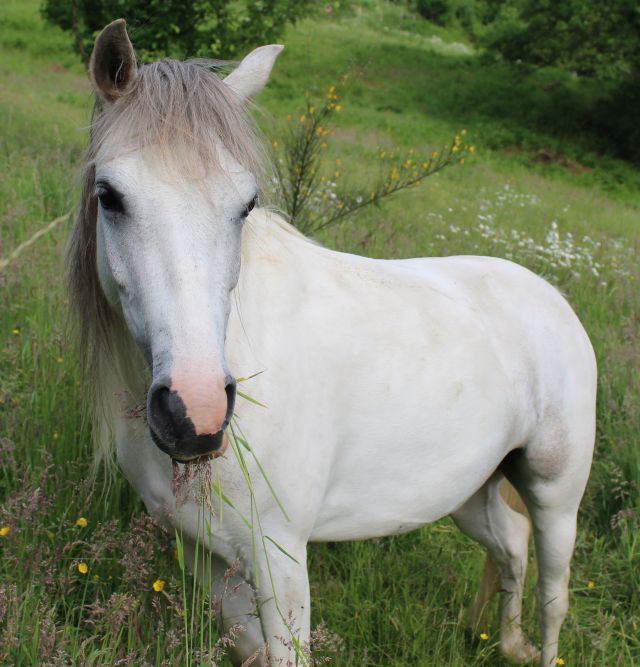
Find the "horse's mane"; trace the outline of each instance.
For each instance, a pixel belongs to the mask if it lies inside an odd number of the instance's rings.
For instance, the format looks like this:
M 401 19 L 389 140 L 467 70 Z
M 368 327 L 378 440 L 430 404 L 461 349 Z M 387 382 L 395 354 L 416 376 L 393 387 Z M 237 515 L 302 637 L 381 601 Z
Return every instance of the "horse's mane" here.
M 151 147 L 158 152 L 158 163 L 164 169 L 174 169 L 177 175 L 198 175 L 220 167 L 218 149 L 221 144 L 232 157 L 261 181 L 263 160 L 261 145 L 244 105 L 216 73 L 216 63 L 205 61 L 179 61 L 167 59 L 139 67 L 136 78 L 125 92 L 112 104 L 96 102 L 89 140 L 81 171 L 82 191 L 78 216 L 71 235 L 67 252 L 68 283 L 71 305 L 78 318 L 80 351 L 83 375 L 93 395 L 94 430 L 98 460 L 111 452 L 111 435 L 105 427 L 113 422 L 114 412 L 139 400 L 148 380 L 146 368 L 129 336 L 120 313 L 109 304 L 99 284 L 96 250 L 97 199 L 95 193 L 95 165 L 128 149 Z

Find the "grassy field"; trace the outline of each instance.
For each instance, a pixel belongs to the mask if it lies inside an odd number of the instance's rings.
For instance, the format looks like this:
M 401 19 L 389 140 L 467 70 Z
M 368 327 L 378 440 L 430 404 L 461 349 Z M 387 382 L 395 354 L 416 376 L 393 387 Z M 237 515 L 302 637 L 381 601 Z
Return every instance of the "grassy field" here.
M 638 304 L 640 200 L 640 170 L 606 156 L 606 146 L 582 125 L 595 89 L 556 72 L 525 73 L 506 65 L 488 63 L 463 44 L 455 33 L 418 22 L 400 5 L 371 0 L 343 13 L 305 21 L 285 34 L 286 49 L 260 102 L 267 113 L 260 119 L 270 140 L 278 140 L 304 103 L 304 90 L 319 98 L 345 73 L 349 73 L 337 130 L 325 154 L 328 178 L 339 168 L 347 183 L 358 185 L 377 174 L 380 149 L 428 155 L 464 127 L 477 149 L 475 158 L 319 235 L 319 241 L 338 249 L 375 256 L 489 254 L 511 258 L 544 275 L 566 293 L 592 338 L 600 367 L 597 453 L 582 511 L 571 585 L 571 608 L 561 636 L 561 654 L 567 666 L 640 665 L 640 315 Z M 70 224 L 67 219 L 0 272 L 0 551 L 0 663 L 8 665 L 207 664 L 202 647 L 215 654 L 216 638 L 202 613 L 181 614 L 184 601 L 198 603 L 174 558 L 172 541 L 145 518 L 141 504 L 121 477 L 90 480 L 90 430 L 85 417 L 86 391 L 80 384 L 75 347 L 67 331 L 63 251 Z M 472 600 L 483 557 L 481 549 L 459 534 L 449 519 L 409 535 L 363 543 L 313 545 L 310 555 L 314 625 L 324 623 L 331 636 L 323 642 L 338 667 L 500 665 L 494 611 L 484 643 L 464 631 L 464 611 Z M 2 0 L 0 15 L 0 260 L 51 220 L 71 210 L 77 200 L 76 169 L 86 138 L 92 100 L 85 73 L 69 47 L 70 38 L 40 21 L 37 0 Z M 533 637 L 538 638 L 532 580 L 528 583 L 524 623 Z M 157 578 L 166 582 L 162 593 L 151 588 Z M 217 664 L 227 665 L 221 644 Z

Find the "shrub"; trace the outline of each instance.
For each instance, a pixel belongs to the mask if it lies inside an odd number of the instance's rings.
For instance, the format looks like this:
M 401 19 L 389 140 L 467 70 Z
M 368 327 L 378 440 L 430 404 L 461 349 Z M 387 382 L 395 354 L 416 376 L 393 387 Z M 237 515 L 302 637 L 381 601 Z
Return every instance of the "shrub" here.
M 45 0 L 41 11 L 47 20 L 73 33 L 75 47 L 84 62 L 88 63 L 93 41 L 97 33 L 112 20 L 122 17 L 127 20 L 131 36 L 139 56 L 143 61 L 165 56 L 184 58 L 198 56 L 208 57 L 217 56 L 234 57 L 254 47 L 276 41 L 287 23 L 296 21 L 319 4 L 319 0 Z

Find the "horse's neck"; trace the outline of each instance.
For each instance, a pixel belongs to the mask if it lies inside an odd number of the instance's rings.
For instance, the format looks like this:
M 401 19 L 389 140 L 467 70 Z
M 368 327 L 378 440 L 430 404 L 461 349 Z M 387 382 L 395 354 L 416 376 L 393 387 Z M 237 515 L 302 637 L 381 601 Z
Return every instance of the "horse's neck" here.
M 227 358 L 230 363 L 238 362 L 243 370 L 246 362 L 245 355 L 266 343 L 269 336 L 280 337 L 288 325 L 287 318 L 305 293 L 308 282 L 321 280 L 323 263 L 321 257 L 327 251 L 306 238 L 276 214 L 260 209 L 252 214 L 243 232 L 241 267 L 238 284 L 232 295 L 231 313 L 228 325 L 226 351 L 233 359 Z
M 286 277 L 297 276 L 301 281 L 304 277 L 300 272 L 307 264 L 310 257 L 323 252 L 322 248 L 316 245 L 276 214 L 259 208 L 247 222 L 246 228 L 243 233 L 241 271 L 240 276 L 240 289 L 242 293 L 248 289 L 252 291 L 259 289 L 262 279 L 279 280 Z

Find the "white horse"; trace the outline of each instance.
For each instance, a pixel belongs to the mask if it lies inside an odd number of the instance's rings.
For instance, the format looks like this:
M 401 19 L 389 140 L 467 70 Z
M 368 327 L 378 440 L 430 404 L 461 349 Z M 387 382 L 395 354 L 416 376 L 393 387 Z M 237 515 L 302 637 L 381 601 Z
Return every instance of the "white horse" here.
M 261 665 L 294 664 L 294 643 L 309 639 L 310 597 L 306 560 L 308 541 L 362 539 L 406 532 L 450 514 L 464 532 L 485 546 L 499 569 L 503 591 L 501 649 L 519 660 L 536 659 L 538 652 L 526 641 L 520 622 L 529 527 L 527 521 L 503 502 L 498 488 L 505 475 L 523 497 L 532 519 L 539 569 L 538 593 L 542 633 L 541 665 L 556 662 L 560 628 L 568 608 L 568 583 L 578 507 L 588 478 L 595 432 L 596 365 L 590 341 L 573 311 L 556 289 L 524 268 L 501 259 L 472 256 L 381 261 L 332 251 L 310 242 L 274 213 L 255 208 L 259 155 L 245 115 L 246 102 L 263 88 L 282 46 L 272 45 L 253 50 L 224 81 L 202 64 L 168 60 L 139 67 L 122 19 L 107 26 L 96 40 L 90 73 L 102 106 L 92 126 L 82 206 L 70 245 L 70 281 L 99 395 L 98 412 L 107 428 L 115 433 L 119 463 L 150 511 L 181 530 L 191 558 L 198 540 L 210 551 L 217 576 L 232 562 L 240 562 L 238 594 L 222 603 L 223 622 L 247 626 L 233 651 L 237 663 L 270 645 Z M 235 380 L 262 371 L 246 384 L 248 393 L 269 407 L 236 401 L 238 420 L 289 516 L 287 521 L 255 462 L 248 463 L 263 531 L 296 559 L 284 555 L 269 539 L 253 558 L 251 533 L 238 514 L 252 515 L 250 494 L 235 456 L 222 454 L 225 430 L 234 412 Z M 234 508 L 211 520 L 213 536 L 198 530 L 198 503 L 176 503 L 172 488 L 172 461 L 185 461 L 216 452 L 209 464 Z M 131 419 L 128 411 L 146 402 L 146 421 Z M 293 628 L 294 642 L 281 641 Z

